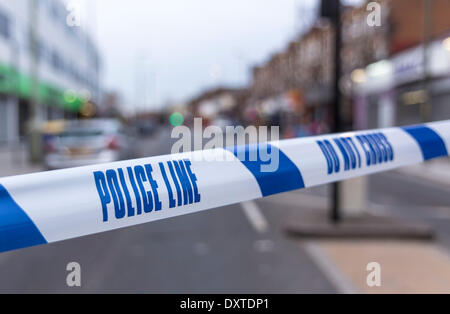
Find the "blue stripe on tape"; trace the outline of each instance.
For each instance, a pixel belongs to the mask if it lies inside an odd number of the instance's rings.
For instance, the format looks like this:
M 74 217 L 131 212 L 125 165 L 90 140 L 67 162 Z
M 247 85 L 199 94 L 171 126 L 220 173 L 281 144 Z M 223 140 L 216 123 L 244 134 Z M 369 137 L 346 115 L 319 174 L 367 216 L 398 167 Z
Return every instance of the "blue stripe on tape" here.
M 415 126 L 405 127 L 401 128 L 412 136 L 418 143 L 422 152 L 424 160 L 429 160 L 435 158 L 444 156 L 448 156 L 447 149 L 443 140 L 435 131 L 430 128 L 426 126 L 420 125 Z
M 254 145 L 241 146 L 227 149 L 235 155 L 255 177 L 259 185 L 263 197 L 292 190 L 300 189 L 305 187 L 301 173 L 294 163 L 277 147 L 267 144 L 252 144 Z
M 38 229 L 32 221 L 23 210 L 13 199 L 4 186 L 0 184 L 0 252 L 23 248 L 36 245 L 48 243 L 47 242 Z

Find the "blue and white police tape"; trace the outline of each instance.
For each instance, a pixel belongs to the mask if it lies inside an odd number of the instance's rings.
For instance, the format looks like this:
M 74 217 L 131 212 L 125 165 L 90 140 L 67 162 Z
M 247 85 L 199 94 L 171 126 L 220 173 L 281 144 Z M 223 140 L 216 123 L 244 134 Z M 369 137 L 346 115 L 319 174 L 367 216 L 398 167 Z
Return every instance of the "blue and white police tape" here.
M 259 149 L 263 146 L 247 146 L 237 150 L 217 149 L 208 152 L 226 154 L 229 161 L 210 160 L 206 161 L 196 157 L 203 152 L 185 153 L 125 161 L 4 178 L 0 178 L 0 252 L 58 241 L 196 212 L 259 198 L 292 190 L 310 187 L 392 169 L 448 155 L 450 147 L 450 120 L 408 127 L 354 132 L 272 142 L 264 146 L 278 153 L 278 167 L 273 172 L 265 172 L 260 169 L 264 161 L 259 157 L 252 161 L 237 158 L 239 151 L 250 152 Z

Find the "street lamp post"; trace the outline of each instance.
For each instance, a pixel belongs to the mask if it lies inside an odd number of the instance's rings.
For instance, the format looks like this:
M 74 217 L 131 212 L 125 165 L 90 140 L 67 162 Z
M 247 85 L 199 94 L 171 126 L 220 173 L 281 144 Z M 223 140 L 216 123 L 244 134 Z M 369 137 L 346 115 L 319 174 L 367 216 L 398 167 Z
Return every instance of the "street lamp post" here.
M 336 133 L 342 131 L 340 111 L 341 103 L 341 92 L 339 84 L 340 79 L 341 75 L 341 55 L 340 57 L 342 40 L 341 37 L 341 11 L 340 0 L 336 0 L 334 19 L 335 33 L 334 67 L 334 98 L 332 111 L 333 113 L 333 131 Z M 341 217 L 339 193 L 340 193 L 340 183 L 333 183 L 333 205 L 331 214 L 331 218 L 334 223 L 338 223 L 340 221 Z
M 335 31 L 334 42 L 334 80 L 333 84 L 334 98 L 329 109 L 332 115 L 332 132 L 335 133 L 342 131 L 341 118 L 340 114 L 341 100 L 342 96 L 339 84 L 342 70 L 341 63 L 341 54 L 342 38 L 341 31 L 342 27 L 341 22 L 341 4 L 340 0 L 322 0 L 321 7 L 321 16 L 329 19 L 334 26 Z M 341 220 L 340 197 L 340 183 L 333 183 L 332 198 L 333 200 L 330 214 L 330 218 L 333 223 L 337 223 Z

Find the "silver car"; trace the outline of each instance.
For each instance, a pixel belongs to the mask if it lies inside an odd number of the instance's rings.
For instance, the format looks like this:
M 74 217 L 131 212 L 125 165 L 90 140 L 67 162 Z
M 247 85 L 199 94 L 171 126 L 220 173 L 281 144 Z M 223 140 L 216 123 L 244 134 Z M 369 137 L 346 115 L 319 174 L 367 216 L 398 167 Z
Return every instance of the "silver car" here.
M 45 147 L 44 162 L 47 169 L 59 169 L 94 164 L 112 162 L 132 157 L 130 142 L 131 142 L 121 130 L 121 124 L 115 120 L 103 120 L 69 121 L 65 123 L 64 130 L 61 132 L 45 138 Z

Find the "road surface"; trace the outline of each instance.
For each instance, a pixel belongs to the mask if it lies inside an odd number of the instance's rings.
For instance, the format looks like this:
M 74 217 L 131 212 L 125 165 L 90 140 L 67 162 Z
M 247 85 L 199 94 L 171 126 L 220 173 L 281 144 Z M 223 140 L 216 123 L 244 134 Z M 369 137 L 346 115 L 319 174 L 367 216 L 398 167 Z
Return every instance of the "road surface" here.
M 208 211 L 48 245 L 0 254 L 0 293 L 29 292 L 93 293 L 108 292 L 175 293 L 329 293 L 338 292 L 338 288 L 323 270 L 307 248 L 308 242 L 287 237 L 283 231 L 284 223 L 305 207 L 323 206 L 327 202 L 325 186 L 309 190 L 290 192 L 274 198 L 229 206 Z M 439 242 L 450 248 L 450 194 L 447 189 L 422 181 L 415 180 L 396 173 L 373 175 L 370 179 L 370 201 L 374 210 L 392 215 L 429 222 L 437 229 Z M 169 153 L 171 143 L 166 132 L 140 141 L 139 154 L 145 156 Z M 69 288 L 66 283 L 66 265 L 71 262 L 77 262 L 81 265 L 82 287 Z

